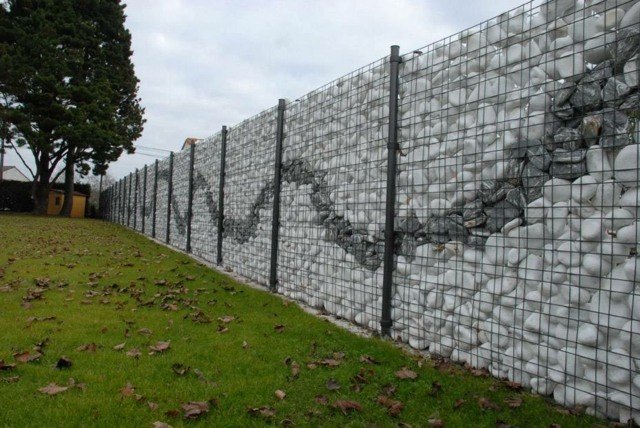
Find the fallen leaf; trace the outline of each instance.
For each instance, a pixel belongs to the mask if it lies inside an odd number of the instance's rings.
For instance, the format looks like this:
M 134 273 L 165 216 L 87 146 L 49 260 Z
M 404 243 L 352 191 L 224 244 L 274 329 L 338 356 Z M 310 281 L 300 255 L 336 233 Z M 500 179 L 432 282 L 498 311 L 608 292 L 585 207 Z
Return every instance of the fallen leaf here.
M 333 407 L 340 410 L 345 415 L 353 411 L 358 411 L 358 412 L 362 410 L 362 406 L 358 402 L 350 400 L 337 400 L 333 405 Z
M 148 328 L 142 328 L 138 330 L 137 333 L 143 335 L 151 335 L 154 333 Z
M 377 398 L 377 403 L 387 408 L 388 412 L 391 416 L 396 416 L 404 409 L 404 405 L 401 401 L 394 400 L 387 396 L 382 395 Z
M 442 391 L 442 386 L 439 381 L 433 381 L 431 387 L 430 392 L 429 390 L 428 395 L 433 396 L 437 395 L 438 394 Z
M 187 374 L 190 370 L 190 367 L 184 365 L 179 363 L 174 363 L 172 366 L 172 370 L 175 374 L 179 376 L 183 376 Z
M 2 361 L 0 358 L 0 371 L 7 371 L 12 370 L 17 366 L 14 364 L 6 364 L 3 359 Z
M 284 332 L 285 328 L 285 326 L 283 325 L 276 325 L 275 324 L 274 329 L 277 333 L 281 333 Z
M 64 392 L 68 390 L 68 387 L 66 387 L 60 386 L 55 383 L 50 383 L 50 384 L 44 387 L 38 389 L 38 391 L 44 394 L 51 395 L 55 395 Z
M 379 364 L 379 361 L 375 360 L 374 358 L 368 355 L 361 355 L 359 360 L 361 361 L 359 362 L 370 364 Z
M 406 367 L 404 367 L 400 370 L 395 372 L 395 376 L 400 379 L 416 379 L 419 375 L 415 372 Z
M 151 402 L 147 402 L 148 407 L 153 411 L 157 410 L 159 406 L 158 405 L 157 403 Z
M 496 421 L 495 428 L 515 428 L 513 425 L 509 424 L 506 422 L 499 419 L 497 420 Z
M 480 397 L 478 400 L 478 403 L 482 409 L 487 410 L 500 410 L 500 407 L 496 404 L 492 402 L 488 399 L 484 397 Z
M 35 361 L 39 360 L 42 355 L 41 353 L 36 351 L 33 354 L 29 351 L 23 351 L 25 352 L 18 353 L 14 353 L 13 355 L 16 361 L 23 363 L 26 363 Z
M 322 395 L 316 395 L 314 399 L 315 402 L 322 405 L 327 405 L 328 403 L 328 399 L 326 396 Z
M 153 428 L 173 428 L 172 426 L 166 423 L 159 421 L 155 421 L 153 424 Z
M 283 400 L 286 396 L 286 393 L 284 391 L 280 390 L 276 390 L 274 394 L 279 400 Z
M 76 351 L 83 352 L 92 352 L 92 353 L 96 352 L 98 346 L 94 343 L 90 343 L 88 344 L 82 345 L 76 348 Z
M 249 346 L 247 342 L 245 341 L 242 342 L 242 347 L 243 349 L 247 349 Z
M 119 351 L 124 349 L 126 344 L 126 342 L 123 342 L 123 343 L 116 345 L 113 348 L 113 350 Z
M 154 284 L 158 286 L 163 286 L 167 285 L 167 281 L 164 279 L 160 279 L 162 280 L 158 280 L 154 281 Z
M 454 409 L 459 409 L 465 402 L 465 400 L 463 399 L 457 399 L 454 403 Z
M 329 379 L 326 384 L 327 389 L 331 391 L 336 391 L 340 389 L 342 387 L 341 386 L 337 380 L 333 379 Z
M 7 383 L 15 383 L 19 381 L 20 377 L 20 376 L 15 376 L 4 377 L 0 378 L 0 382 Z
M 263 407 L 254 408 L 250 408 L 247 412 L 252 416 L 258 416 L 263 417 L 269 419 L 269 418 L 273 418 L 276 414 L 276 409 L 266 406 L 261 406 Z
M 504 399 L 504 403 L 508 405 L 508 407 L 513 408 L 517 408 L 521 406 L 522 404 L 522 398 L 518 397 L 508 397 Z
M 298 363 L 294 361 L 290 364 L 291 370 L 291 376 L 294 378 L 298 377 L 300 371 L 300 367 Z
M 444 423 L 441 419 L 437 418 L 431 418 L 427 420 L 428 426 L 431 428 L 442 428 L 444 427 Z
M 487 377 L 491 374 L 485 369 L 470 369 L 471 374 L 476 377 Z
M 130 383 L 127 383 L 120 391 L 121 395 L 125 397 L 129 397 L 135 394 L 135 390 L 134 386 Z
M 224 324 L 226 324 L 230 323 L 235 320 L 235 318 L 234 316 L 226 315 L 221 317 L 220 318 L 219 316 L 218 321 Z
M 510 381 L 506 381 L 505 384 L 507 387 L 508 388 L 513 390 L 518 391 L 522 390 L 522 385 L 519 383 Z
M 196 419 L 204 415 L 209 412 L 210 408 L 210 402 L 203 401 L 197 402 L 192 401 L 181 405 L 184 412 L 184 419 Z
M 132 349 L 125 354 L 129 357 L 135 358 L 139 358 L 141 356 L 141 352 L 138 348 L 134 348 Z
M 328 358 L 321 361 L 320 360 L 320 364 L 324 365 L 328 367 L 338 367 L 341 363 L 341 361 L 333 358 Z
M 155 353 L 162 353 L 170 348 L 170 341 L 159 341 L 154 345 L 149 346 L 150 354 Z
M 382 395 L 386 395 L 390 397 L 394 395 L 397 389 L 395 385 L 391 384 L 387 384 L 382 387 Z
M 70 368 L 72 365 L 72 361 L 68 358 L 66 356 L 62 356 L 58 361 L 55 366 L 57 369 Z
M 225 333 L 229 331 L 229 329 L 223 325 L 218 325 L 217 332 L 221 334 Z
M 313 362 L 310 362 L 306 364 L 307 368 L 311 370 L 313 370 L 317 368 L 317 364 Z

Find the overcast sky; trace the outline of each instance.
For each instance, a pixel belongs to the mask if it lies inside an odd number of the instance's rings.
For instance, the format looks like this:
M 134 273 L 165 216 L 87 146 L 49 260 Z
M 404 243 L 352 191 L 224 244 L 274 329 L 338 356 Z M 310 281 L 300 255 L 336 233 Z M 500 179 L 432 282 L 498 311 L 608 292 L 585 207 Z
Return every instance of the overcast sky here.
M 469 27 L 519 5 L 520 1 L 494 0 L 167 0 L 126 0 L 127 26 L 131 32 L 136 73 L 140 81 L 139 95 L 146 110 L 146 123 L 143 135 L 135 144 L 166 150 L 179 150 L 186 137 L 205 137 L 215 133 L 224 125 L 231 126 L 277 103 L 278 98 L 295 99 L 328 82 L 388 54 L 390 44 L 399 44 L 401 52 L 408 52 Z M 109 168 L 110 174 L 120 177 L 153 161 L 149 149 L 141 149 L 137 155 L 124 155 Z M 15 155 L 10 153 L 5 164 L 18 164 Z

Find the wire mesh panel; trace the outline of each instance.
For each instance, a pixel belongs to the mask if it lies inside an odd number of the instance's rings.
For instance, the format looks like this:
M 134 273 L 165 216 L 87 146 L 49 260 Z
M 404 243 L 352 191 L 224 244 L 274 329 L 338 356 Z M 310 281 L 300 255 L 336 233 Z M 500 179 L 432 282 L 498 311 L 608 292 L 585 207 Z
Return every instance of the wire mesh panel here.
M 379 326 L 384 239 L 383 235 L 386 168 L 386 140 L 388 133 L 388 89 L 389 85 L 388 62 L 381 60 L 333 82 L 288 105 L 285 117 L 285 138 L 283 149 L 280 237 L 278 260 L 279 292 L 373 329 Z
M 166 158 L 158 162 L 157 182 L 156 215 L 156 239 L 164 241 L 166 237 L 167 223 L 168 190 L 169 174 L 170 174 L 169 167 L 170 158 Z
M 151 165 L 147 165 L 146 172 L 146 197 L 144 202 L 145 226 L 143 233 L 148 236 L 152 236 L 153 231 L 154 203 L 154 190 L 155 170 L 154 164 L 149 164 Z
M 494 375 L 519 382 L 568 406 L 587 406 L 591 412 L 625 420 L 632 416 L 640 419 L 639 322 L 636 221 L 638 210 L 638 54 L 640 42 L 640 4 L 636 1 L 574 3 L 557 1 L 536 8 L 532 2 L 482 24 L 404 56 L 400 79 L 400 141 L 397 230 L 401 244 L 395 271 L 394 334 L 416 347 L 487 369 Z
M 273 189 L 273 172 L 275 156 L 275 141 L 277 108 L 272 108 L 229 129 L 227 140 L 224 201 L 223 246 L 224 266 L 232 268 L 235 272 L 264 285 L 268 283 L 271 240 L 272 203 Z
M 184 250 L 186 249 L 188 204 L 190 149 L 187 148 L 175 154 L 173 164 L 173 175 L 172 180 L 173 186 L 171 203 L 170 244 L 175 247 Z
M 218 190 L 220 174 L 220 156 L 221 134 L 219 133 L 196 144 L 194 158 L 192 225 L 191 248 L 193 254 L 212 262 L 216 259 L 217 238 L 218 230 L 217 226 L 219 217 L 218 206 Z
M 133 202 L 132 206 L 134 219 L 132 222 L 132 227 L 138 231 L 142 231 L 142 218 L 143 196 L 143 182 L 144 170 L 135 170 L 133 177 L 133 189 L 132 194 Z

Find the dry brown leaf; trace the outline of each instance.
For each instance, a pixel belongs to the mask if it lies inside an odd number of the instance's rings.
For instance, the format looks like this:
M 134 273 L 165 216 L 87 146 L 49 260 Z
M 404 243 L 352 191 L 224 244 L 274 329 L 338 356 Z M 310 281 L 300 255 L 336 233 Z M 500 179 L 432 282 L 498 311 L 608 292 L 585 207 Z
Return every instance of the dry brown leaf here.
M 340 383 L 335 379 L 329 379 L 326 384 L 327 389 L 331 391 L 336 391 L 340 389 L 341 387 Z
M 488 399 L 485 397 L 481 397 L 478 399 L 478 403 L 482 409 L 487 410 L 500 410 L 500 407 L 496 404 L 492 402 Z
M 68 358 L 66 356 L 62 356 L 58 361 L 55 366 L 57 369 L 70 368 L 72 365 L 72 361 Z
M 341 363 L 341 361 L 333 358 L 328 358 L 321 361 L 320 360 L 320 364 L 324 365 L 328 367 L 338 367 Z
M 135 394 L 135 390 L 134 386 L 130 383 L 127 383 L 120 391 L 121 395 L 125 397 L 129 397 Z
M 443 419 L 435 418 L 431 418 L 427 421 L 429 428 L 443 428 L 444 426 L 444 422 L 441 420 Z
M 284 391 L 280 390 L 276 390 L 274 394 L 279 400 L 283 400 L 286 396 L 286 393 Z
M 173 428 L 172 426 L 166 423 L 159 421 L 155 421 L 153 424 L 153 428 Z
M 430 392 L 429 390 L 428 395 L 433 396 L 437 395 L 438 394 L 442 391 L 442 386 L 439 381 L 433 381 L 431 387 Z
M 358 402 L 350 400 L 338 400 L 334 402 L 333 407 L 340 410 L 345 415 L 353 411 L 358 411 L 358 412 L 362 410 L 362 406 Z
M 454 403 L 454 409 L 459 409 L 465 402 L 465 400 L 463 399 L 457 399 Z
M 395 372 L 395 376 L 400 379 L 416 379 L 419 375 L 415 372 L 406 367 L 404 367 L 400 370 Z
M 153 334 L 152 330 L 148 328 L 142 328 L 138 330 L 137 333 L 142 335 L 146 335 L 148 336 Z
M 38 389 L 38 391 L 44 394 L 49 395 L 54 395 L 67 391 L 69 387 L 60 386 L 55 383 L 50 383 L 50 384 L 44 387 Z
M 361 361 L 359 362 L 370 364 L 379 364 L 379 361 L 375 360 L 374 358 L 368 355 L 361 355 L 359 360 Z
M 286 326 L 278 324 L 280 325 L 274 325 L 274 329 L 277 333 L 281 333 L 284 332 Z
M 523 401 L 521 397 L 508 397 L 504 399 L 504 403 L 508 405 L 508 407 L 513 408 L 517 408 L 521 406 Z
M 174 363 L 172 366 L 172 370 L 175 374 L 179 376 L 183 376 L 187 374 L 190 370 L 190 367 L 184 365 L 180 363 Z
M 394 400 L 387 396 L 382 395 L 377 398 L 377 403 L 387 408 L 388 412 L 391 416 L 396 416 L 404 409 L 404 404 L 398 400 Z
M 151 402 L 147 402 L 148 407 L 153 411 L 157 410 L 159 406 L 158 405 L 157 403 Z
M 522 385 L 519 383 L 510 381 L 506 381 L 505 384 L 507 387 L 508 388 L 513 390 L 518 391 L 522 390 Z
M 14 364 L 6 364 L 3 359 L 2 361 L 0 358 L 0 371 L 7 371 L 12 370 L 17 366 Z
M 326 405 L 328 404 L 328 399 L 326 396 L 322 395 L 316 395 L 314 399 L 314 400 L 317 404 Z
M 123 342 L 123 343 L 116 345 L 111 349 L 118 351 L 125 349 L 126 342 Z
M 274 417 L 276 414 L 276 410 L 273 408 L 267 406 L 263 406 L 261 407 L 248 409 L 248 413 L 252 416 L 258 416 L 269 419 Z
M 14 353 L 13 356 L 15 360 L 22 363 L 26 363 L 35 361 L 39 360 L 42 355 L 41 353 L 36 351 L 37 352 L 32 353 L 29 351 L 23 351 L 25 352 L 18 353 Z
M 230 323 L 235 320 L 235 317 L 230 315 L 226 315 L 221 317 L 220 318 L 219 316 L 218 321 L 224 324 L 226 324 Z
M 192 402 L 194 401 L 183 404 L 181 406 L 183 410 L 185 419 L 196 419 L 204 415 L 209 412 L 210 407 L 209 402 L 204 401 L 198 402 Z
M 20 376 L 16 376 L 18 375 L 14 376 L 4 377 L 0 378 L 0 382 L 5 383 L 15 383 L 19 381 L 20 380 Z
M 138 358 L 141 356 L 141 352 L 138 348 L 134 348 L 132 349 L 126 353 L 127 356 L 133 358 Z
M 96 352 L 96 351 L 98 347 L 99 346 L 94 343 L 88 343 L 90 344 L 85 344 L 80 346 L 76 348 L 76 351 L 83 352 L 92 352 L 92 353 Z
M 150 354 L 156 353 L 160 353 L 164 352 L 170 348 L 170 341 L 157 341 L 156 344 L 149 346 Z
M 390 397 L 394 395 L 397 389 L 395 385 L 391 384 L 387 384 L 382 387 L 382 395 L 385 395 Z
M 298 363 L 294 361 L 290 364 L 291 370 L 291 376 L 295 378 L 298 377 L 298 376 L 300 372 L 300 367 Z
M 245 341 L 242 342 L 242 347 L 243 349 L 247 349 L 249 346 L 247 342 Z

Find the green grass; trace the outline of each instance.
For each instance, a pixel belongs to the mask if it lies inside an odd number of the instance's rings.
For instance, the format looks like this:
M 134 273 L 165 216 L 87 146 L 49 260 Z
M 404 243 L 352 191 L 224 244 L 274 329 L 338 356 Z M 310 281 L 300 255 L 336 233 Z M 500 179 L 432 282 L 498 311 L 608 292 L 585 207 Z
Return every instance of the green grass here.
M 99 221 L 0 215 L 0 358 L 6 363 L 16 363 L 12 354 L 33 348 L 34 344 L 49 339 L 38 362 L 18 363 L 14 370 L 0 371 L 0 426 L 151 426 L 155 420 L 173 425 L 234 426 L 290 425 L 301 426 L 428 426 L 433 419 L 439 419 L 447 426 L 494 426 L 501 421 L 512 426 L 590 426 L 604 422 L 585 415 L 572 415 L 540 397 L 515 391 L 495 379 L 474 375 L 462 368 L 412 356 L 384 340 L 362 338 L 304 312 L 294 304 L 285 304 L 280 297 L 244 286 L 227 277 L 124 228 Z M 183 402 L 216 400 L 209 413 L 196 420 L 187 420 L 175 411 Z M 404 403 L 404 409 L 394 418 L 376 399 L 387 384 L 397 387 L 392 399 Z M 53 382 L 65 387 L 71 378 L 81 385 L 51 397 L 37 390 Z M 345 414 L 331 406 L 338 400 L 356 400 L 363 409 Z M 42 297 L 24 304 L 23 299 L 39 280 L 46 285 Z M 331 357 L 334 353 L 345 353 L 337 367 L 307 365 Z M 165 352 L 149 356 L 149 346 L 159 341 L 171 341 L 171 348 Z M 419 374 L 416 380 L 399 380 L 394 373 L 405 366 Z M 265 406 L 275 409 L 275 416 L 253 415 L 246 410 Z M 201 310 L 213 322 L 196 324 L 188 315 Z M 352 379 L 364 368 L 365 374 L 359 392 L 351 388 Z M 171 368 L 175 362 L 192 368 L 185 376 L 177 376 Z M 499 406 L 499 410 L 482 409 L 477 400 L 484 397 Z M 228 332 L 220 332 L 218 318 L 229 315 L 236 318 L 227 324 Z M 73 361 L 71 368 L 55 369 L 56 362 L 64 355 Z M 511 409 L 503 400 L 520 396 L 523 405 Z M 326 387 L 329 379 L 337 380 L 341 388 L 333 392 Z M 78 351 L 79 346 L 96 343 L 96 352 Z M 120 392 L 130 382 L 136 395 L 125 396 Z M 137 360 L 125 354 L 135 347 L 143 353 Z M 381 364 L 361 363 L 360 356 L 369 355 Z M 299 376 L 292 376 L 292 361 L 300 365 Z M 29 322 L 30 317 L 52 317 L 56 319 Z M 281 401 L 274 394 L 277 389 L 287 393 Z M 318 395 L 326 397 L 327 405 L 315 402 Z M 151 336 L 137 333 L 142 328 L 151 329 Z M 176 311 L 161 308 L 164 304 L 177 306 Z M 126 341 L 124 351 L 112 349 Z M 285 326 L 282 332 L 275 331 L 276 324 Z

